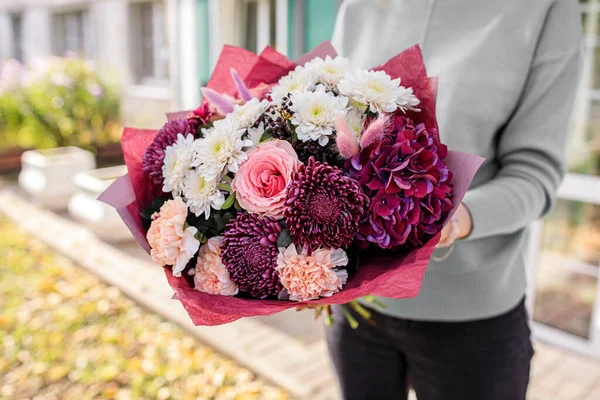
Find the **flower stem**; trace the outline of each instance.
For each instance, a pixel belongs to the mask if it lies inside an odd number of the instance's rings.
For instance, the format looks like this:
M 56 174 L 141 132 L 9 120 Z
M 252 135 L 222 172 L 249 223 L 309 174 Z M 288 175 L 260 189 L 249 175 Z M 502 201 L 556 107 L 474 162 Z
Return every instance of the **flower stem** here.
M 326 319 L 325 321 L 326 325 L 330 327 L 332 326 L 334 321 L 332 315 L 331 310 L 331 306 L 329 305 L 327 305 L 323 307 L 323 309 L 326 315 Z
M 363 299 L 369 303 L 377 306 L 384 309 L 386 308 L 386 305 L 371 295 L 366 295 L 368 296 L 363 296 Z
M 365 308 L 359 303 L 355 300 L 349 303 L 350 306 L 362 317 L 367 320 L 370 320 L 372 314 Z
M 314 318 L 315 320 L 319 319 L 323 312 L 325 307 L 316 307 L 314 311 Z
M 359 325 L 358 321 L 353 317 L 351 313 L 347 310 L 345 305 L 342 305 L 341 308 L 349 324 L 352 329 L 357 329 Z

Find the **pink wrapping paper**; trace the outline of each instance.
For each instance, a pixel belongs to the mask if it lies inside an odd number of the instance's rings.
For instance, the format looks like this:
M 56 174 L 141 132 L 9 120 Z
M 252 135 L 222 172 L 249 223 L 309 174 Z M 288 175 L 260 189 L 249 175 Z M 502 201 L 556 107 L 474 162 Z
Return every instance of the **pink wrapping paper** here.
M 319 57 L 324 59 L 328 56 L 335 58 L 338 54 L 331 42 L 327 40 L 316 47 L 315 48 L 299 58 L 296 62 L 297 65 L 303 65 L 315 58 Z
M 423 247 L 403 254 L 392 254 L 360 261 L 360 268 L 349 280 L 344 289 L 331 297 L 307 302 L 313 304 L 342 304 L 369 294 L 393 298 L 410 298 L 418 295 L 425 270 L 439 238 L 439 234 L 427 242 Z M 151 203 L 152 189 L 141 168 L 143 153 L 154 137 L 155 131 L 126 128 L 123 134 L 122 145 L 129 174 L 117 180 L 99 199 L 115 207 L 140 245 L 148 252 L 149 247 L 145 237 L 140 214 L 141 209 Z M 298 306 L 298 302 L 272 300 L 255 300 L 211 295 L 197 291 L 190 287 L 185 278 L 173 277 L 170 267 L 165 267 L 164 271 L 177 299 L 182 303 L 195 325 L 218 325 L 234 321 L 243 317 L 273 314 Z M 271 48 L 266 48 L 260 56 L 231 46 L 225 46 L 208 85 L 212 89 L 234 95 L 235 87 L 230 77 L 230 68 L 234 67 L 248 86 L 252 88 L 251 82 L 260 83 L 260 76 L 264 76 L 267 84 L 275 82 L 296 65 Z M 421 101 L 420 107 L 423 111 L 414 115 L 429 125 L 437 127 L 435 116 L 435 102 L 437 91 L 437 79 L 427 77 L 419 46 L 414 46 L 375 69 L 385 71 L 393 77 L 402 77 L 402 85 L 414 87 L 415 94 Z M 450 151 L 445 161 L 453 174 L 453 201 L 455 205 L 451 213 L 455 212 L 483 160 L 480 156 Z M 299 65 L 317 56 L 335 55 L 335 51 L 329 43 L 325 43 L 298 61 Z
M 174 120 L 175 119 L 185 119 L 187 116 L 192 110 L 186 110 L 188 111 L 183 111 L 173 112 L 167 113 L 167 120 L 170 121 Z

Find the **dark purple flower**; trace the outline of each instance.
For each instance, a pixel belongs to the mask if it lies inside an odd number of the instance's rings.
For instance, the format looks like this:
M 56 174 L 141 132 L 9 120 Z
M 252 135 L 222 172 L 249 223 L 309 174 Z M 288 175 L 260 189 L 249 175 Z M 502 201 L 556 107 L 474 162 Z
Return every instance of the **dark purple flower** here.
M 241 291 L 248 292 L 251 296 L 261 299 L 278 294 L 282 289 L 276 269 L 278 253 L 277 241 L 282 230 L 281 225 L 274 219 L 270 217 L 260 217 L 254 214 L 240 213 L 227 226 L 223 234 L 222 261 L 229 273 L 231 280 L 236 283 Z
M 296 244 L 303 245 L 309 252 L 321 247 L 326 248 L 347 248 L 352 242 L 368 205 L 368 199 L 355 180 L 345 177 L 341 169 L 316 161 L 311 157 L 306 165 L 301 166 L 299 170 L 292 175 L 292 180 L 288 186 L 286 204 L 287 208 L 285 213 L 287 229 L 293 237 Z
M 383 248 L 393 248 L 406 244 L 413 246 L 421 245 L 430 236 L 440 231 L 448 213 L 452 207 L 452 187 L 450 183 L 452 175 L 443 161 L 447 155 L 447 147 L 440 142 L 436 132 L 432 130 L 427 130 L 424 124 L 414 125 L 410 119 L 396 115 L 392 120 L 394 128 L 383 135 L 382 139 L 363 149 L 355 156 L 346 162 L 345 169 L 355 179 L 359 182 L 372 200 L 367 215 L 361 223 L 357 237 L 358 246 L 365 248 L 371 243 Z
M 165 149 L 176 141 L 178 133 L 186 136 L 190 134 L 196 135 L 196 128 L 186 119 L 176 119 L 168 122 L 158 131 L 153 141 L 148 147 L 145 152 L 142 159 L 142 168 L 156 188 L 162 188 L 164 179 L 162 173 L 162 168 L 164 161 L 165 153 Z

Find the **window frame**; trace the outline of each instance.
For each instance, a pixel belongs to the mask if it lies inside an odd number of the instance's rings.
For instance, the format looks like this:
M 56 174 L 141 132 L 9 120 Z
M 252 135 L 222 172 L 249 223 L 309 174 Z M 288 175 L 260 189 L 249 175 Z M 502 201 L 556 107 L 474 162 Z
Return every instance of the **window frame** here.
M 92 17 L 90 11 L 87 7 L 60 7 L 52 9 L 51 20 L 52 37 L 51 40 L 51 48 L 52 54 L 59 57 L 63 57 L 69 52 L 73 52 L 79 57 L 87 59 L 95 59 L 95 35 Z M 79 48 L 75 51 L 69 48 L 66 25 L 69 17 L 77 19 L 77 40 Z
M 22 63 L 24 62 L 23 30 L 23 13 L 19 12 L 14 13 L 10 14 L 10 31 L 12 42 L 12 52 L 11 57 Z
M 170 84 L 169 47 L 167 29 L 167 11 L 165 2 L 160 0 L 143 0 L 139 1 L 130 1 L 129 6 L 129 33 L 131 49 L 138 49 L 144 46 L 144 40 L 151 40 L 151 54 L 147 60 L 143 57 L 150 52 L 140 51 L 130 51 L 130 60 L 133 82 L 135 86 L 158 88 L 168 88 Z M 148 15 L 140 15 L 146 6 L 150 8 L 150 28 L 149 33 L 143 32 L 144 26 L 142 19 Z M 148 71 L 147 66 L 152 66 Z

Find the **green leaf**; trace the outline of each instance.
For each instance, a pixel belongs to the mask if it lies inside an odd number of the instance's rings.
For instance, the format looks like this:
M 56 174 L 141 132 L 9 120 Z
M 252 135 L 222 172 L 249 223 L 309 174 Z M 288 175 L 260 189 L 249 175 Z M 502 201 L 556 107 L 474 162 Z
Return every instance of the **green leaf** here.
M 228 183 L 222 182 L 224 183 L 219 183 L 218 186 L 219 189 L 229 193 L 233 192 L 232 191 L 231 185 Z
M 214 214 L 214 218 L 213 216 L 216 226 L 216 230 L 219 232 L 223 231 L 225 227 L 224 220 L 223 222 L 223 217 L 219 214 Z
M 221 178 L 225 181 L 230 184 L 232 181 L 232 177 L 228 176 L 230 175 L 225 175 Z
M 197 240 L 199 240 L 201 244 L 203 244 L 207 242 L 208 240 L 207 236 L 203 233 L 201 232 L 197 232 L 195 236 Z
M 286 248 L 293 243 L 293 239 L 289 232 L 286 229 L 282 230 L 278 238 L 277 243 L 277 247 L 282 247 Z
M 291 129 L 291 136 L 292 144 L 295 144 L 298 140 L 297 134 L 296 131 L 292 125 Z
M 162 206 L 169 198 L 162 197 L 158 197 L 153 200 L 153 201 L 150 206 L 146 207 L 141 211 L 141 215 L 143 219 L 150 220 L 152 219 L 152 215 L 156 212 L 159 212 Z
M 225 225 L 229 224 L 229 222 L 233 219 L 235 215 L 232 213 L 226 212 L 228 213 L 223 214 L 223 221 Z
M 221 207 L 222 210 L 227 209 L 234 205 L 235 199 L 235 193 L 231 193 L 233 194 L 230 194 L 224 203 Z
M 261 136 L 259 142 L 263 142 L 273 138 L 273 136 L 271 132 L 267 130 Z

